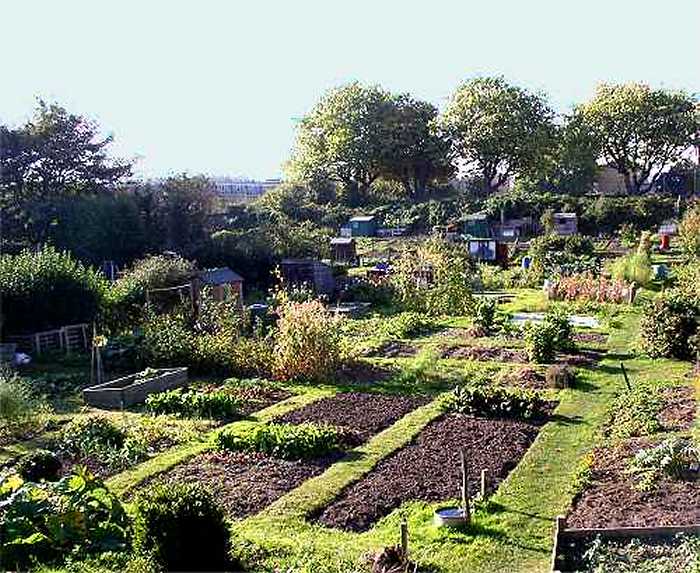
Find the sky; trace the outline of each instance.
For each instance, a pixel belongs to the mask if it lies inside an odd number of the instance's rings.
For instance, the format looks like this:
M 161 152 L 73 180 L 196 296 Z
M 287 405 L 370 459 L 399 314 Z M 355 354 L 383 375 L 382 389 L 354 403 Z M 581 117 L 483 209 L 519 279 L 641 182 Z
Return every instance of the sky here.
M 280 176 L 294 142 L 295 124 L 329 88 L 355 80 L 414 95 L 442 108 L 459 83 L 477 75 L 502 75 L 515 84 L 547 93 L 554 108 L 563 113 L 591 96 L 598 82 L 643 81 L 654 85 L 700 93 L 700 0 L 343 0 L 203 0 L 79 1 L 0 0 L 0 42 L 3 58 L 0 80 L 0 122 L 16 127 L 30 117 L 38 96 L 92 119 L 115 138 L 114 155 L 138 158 L 136 173 L 147 178 L 183 172 L 261 178 Z

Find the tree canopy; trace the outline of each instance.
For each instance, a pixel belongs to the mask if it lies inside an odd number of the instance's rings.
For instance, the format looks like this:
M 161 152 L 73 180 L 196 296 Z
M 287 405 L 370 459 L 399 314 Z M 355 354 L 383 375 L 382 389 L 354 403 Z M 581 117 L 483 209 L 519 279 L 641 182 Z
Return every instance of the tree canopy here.
M 495 191 L 505 184 L 512 176 L 524 174 L 536 168 L 543 154 L 551 144 L 553 132 L 553 113 L 543 96 L 509 84 L 502 77 L 471 79 L 460 86 L 452 97 L 441 119 L 442 127 L 449 136 L 460 168 L 469 175 L 478 178 L 487 191 Z
M 624 178 L 626 189 L 631 193 L 637 193 L 651 187 L 662 172 L 681 160 L 683 152 L 698 139 L 700 131 L 700 114 L 693 98 L 684 92 L 656 89 L 641 83 L 613 84 L 603 84 L 598 87 L 592 100 L 576 107 L 575 114 L 576 120 L 589 131 L 600 149 L 600 158 L 608 165 L 615 168 Z

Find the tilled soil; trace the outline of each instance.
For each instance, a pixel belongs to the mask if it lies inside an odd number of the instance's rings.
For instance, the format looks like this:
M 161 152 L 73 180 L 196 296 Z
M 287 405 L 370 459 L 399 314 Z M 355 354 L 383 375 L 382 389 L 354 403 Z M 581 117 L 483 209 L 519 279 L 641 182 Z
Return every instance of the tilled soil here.
M 696 524 L 700 522 L 700 484 L 696 481 L 681 481 L 664 479 L 650 491 L 644 492 L 637 490 L 632 477 L 625 473 L 629 461 L 637 451 L 652 444 L 649 440 L 641 438 L 631 440 L 618 447 L 601 448 L 595 452 L 591 483 L 575 501 L 574 506 L 567 520 L 569 527 L 580 528 L 634 527 Z
M 330 424 L 346 430 L 349 434 L 350 445 L 357 445 L 365 441 L 378 432 L 388 427 L 411 411 L 428 403 L 430 399 L 424 396 L 408 396 L 388 394 L 352 392 L 346 392 L 318 400 L 299 409 L 286 413 L 274 421 L 297 424 L 306 422 Z
M 604 334 L 600 333 L 592 332 L 577 332 L 573 334 L 573 339 L 575 343 L 580 345 L 591 344 L 604 344 L 607 342 L 608 336 Z
M 693 388 L 686 386 L 676 386 L 666 388 L 661 392 L 664 400 L 664 405 L 660 417 L 660 421 L 666 431 L 684 431 L 689 429 L 693 426 L 696 415 L 696 407 L 695 392 Z
M 524 363 L 528 362 L 528 357 L 526 352 L 521 350 L 498 347 L 464 346 L 459 346 L 446 349 L 442 352 L 442 358 L 450 358 L 467 359 L 481 361 L 494 361 L 514 363 Z
M 374 523 L 407 501 L 416 500 L 435 502 L 458 498 L 461 490 L 461 472 L 459 462 L 459 449 L 465 448 L 469 478 L 475 493 L 481 469 L 487 469 L 489 478 L 489 490 L 493 491 L 517 464 L 535 438 L 539 429 L 536 425 L 514 420 L 498 420 L 475 418 L 459 414 L 449 414 L 429 424 L 414 441 L 382 461 L 362 479 L 346 488 L 337 499 L 315 516 L 321 525 L 355 531 L 367 531 Z
M 271 386 L 255 385 L 230 388 L 229 390 L 239 401 L 239 410 L 242 416 L 247 416 L 283 400 L 290 397 L 292 393 L 284 389 Z M 206 384 L 201 389 L 206 392 L 217 391 L 222 389 L 222 385 L 212 384 Z
M 242 518 L 257 513 L 308 479 L 320 474 L 343 455 L 341 454 L 310 460 L 288 461 L 256 453 L 230 452 L 210 452 L 199 455 L 188 462 L 176 466 L 165 474 L 156 478 L 155 482 L 168 484 L 183 483 L 198 483 L 207 489 L 221 506 L 229 517 Z
M 381 345 L 380 347 L 371 351 L 367 356 L 373 356 L 389 358 L 406 357 L 411 357 L 416 355 L 418 351 L 417 347 L 408 343 L 400 341 L 391 341 Z
M 356 360 L 343 368 L 337 375 L 337 380 L 339 383 L 358 384 L 370 384 L 383 381 L 388 379 L 395 375 L 399 370 L 391 366 L 379 365 L 363 360 Z
M 507 372 L 502 375 L 499 381 L 504 384 L 511 386 L 515 386 L 532 389 L 543 389 L 547 387 L 545 375 L 533 367 L 527 366 L 523 366 Z

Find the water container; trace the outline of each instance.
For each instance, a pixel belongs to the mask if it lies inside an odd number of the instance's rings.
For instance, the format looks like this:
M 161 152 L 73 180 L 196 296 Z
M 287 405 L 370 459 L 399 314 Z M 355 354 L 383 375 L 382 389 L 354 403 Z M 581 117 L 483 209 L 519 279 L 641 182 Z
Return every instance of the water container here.
M 524 270 L 529 270 L 530 266 L 531 266 L 532 260 L 530 256 L 527 255 L 522 258 L 521 264 L 521 268 Z

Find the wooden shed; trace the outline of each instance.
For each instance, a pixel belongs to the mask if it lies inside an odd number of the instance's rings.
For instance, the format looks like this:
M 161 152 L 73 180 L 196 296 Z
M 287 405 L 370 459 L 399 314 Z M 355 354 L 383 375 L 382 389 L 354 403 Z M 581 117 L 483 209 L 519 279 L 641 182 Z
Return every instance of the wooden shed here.
M 486 213 L 474 213 L 466 216 L 464 222 L 464 234 L 471 237 L 482 238 L 488 238 L 492 236 L 492 230 Z
M 578 234 L 577 215 L 574 213 L 559 212 L 553 214 L 555 233 L 560 236 L 568 236 Z
M 336 263 L 353 264 L 357 261 L 356 240 L 350 237 L 336 237 L 331 239 L 331 260 Z
M 359 236 L 372 237 L 377 235 L 377 220 L 375 216 L 354 216 L 349 221 L 350 235 L 354 237 Z
M 284 259 L 281 263 L 280 268 L 285 285 L 306 286 L 312 289 L 315 293 L 328 295 L 332 294 L 335 289 L 335 279 L 330 266 L 325 264 L 320 261 L 309 259 Z
M 221 267 L 219 268 L 209 269 L 199 272 L 197 276 L 202 286 L 210 287 L 215 300 L 220 301 L 226 300 L 234 296 L 238 298 L 242 303 L 243 297 L 243 284 L 244 280 L 239 274 L 227 267 Z

